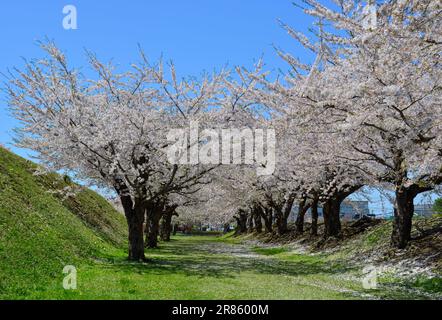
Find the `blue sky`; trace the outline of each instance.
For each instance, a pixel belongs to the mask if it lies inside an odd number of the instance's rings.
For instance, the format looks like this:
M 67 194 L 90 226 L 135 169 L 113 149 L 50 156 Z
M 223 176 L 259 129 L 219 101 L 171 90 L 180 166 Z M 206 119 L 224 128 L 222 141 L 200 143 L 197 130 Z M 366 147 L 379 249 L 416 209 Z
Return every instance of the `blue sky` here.
M 124 68 L 137 59 L 137 44 L 141 45 L 150 59 L 157 60 L 162 54 L 165 59 L 173 59 L 180 75 L 197 75 L 206 70 L 220 69 L 227 64 L 231 66 L 242 65 L 251 67 L 256 60 L 263 56 L 269 70 L 287 69 L 287 65 L 276 56 L 272 44 L 277 45 L 301 58 L 311 59 L 308 53 L 303 49 L 278 25 L 277 18 L 302 31 L 306 31 L 313 21 L 306 16 L 288 0 L 271 1 L 267 0 L 194 0 L 180 1 L 176 0 L 160 1 L 133 0 L 119 1 L 90 1 L 82 0 L 74 1 L 58 0 L 34 1 L 16 0 L 0 3 L 0 39 L 2 46 L 0 53 L 0 72 L 4 73 L 10 68 L 23 66 L 23 58 L 31 59 L 41 57 L 42 53 L 36 42 L 48 38 L 55 41 L 60 48 L 66 52 L 71 65 L 79 67 L 85 66 L 84 49 L 94 51 L 100 59 L 112 60 Z M 17 124 L 7 113 L 4 93 L 0 93 L 0 143 L 7 145 L 23 156 L 27 153 L 10 145 L 13 134 L 10 130 Z M 62 23 L 64 16 L 63 7 L 70 4 L 77 8 L 78 30 L 64 30 Z

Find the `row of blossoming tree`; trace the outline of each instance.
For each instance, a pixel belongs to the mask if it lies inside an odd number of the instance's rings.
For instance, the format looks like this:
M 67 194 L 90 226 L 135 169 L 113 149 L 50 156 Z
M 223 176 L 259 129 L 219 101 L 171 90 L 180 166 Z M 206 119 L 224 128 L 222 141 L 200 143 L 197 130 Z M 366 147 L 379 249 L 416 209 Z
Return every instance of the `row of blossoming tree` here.
M 274 81 L 259 63 L 254 71 L 237 68 L 234 73 L 223 71 L 198 78 L 178 78 L 173 64 L 169 64 L 165 73 L 162 61 L 152 66 L 141 51 L 139 63 L 126 72 L 117 72 L 114 66 L 101 62 L 93 54 L 87 53 L 94 76 L 89 78 L 69 65 L 64 54 L 51 43 L 42 45 L 47 54 L 46 58 L 28 62 L 24 70 L 14 70 L 7 88 L 10 108 L 21 123 L 18 138 L 19 145 L 36 151 L 42 164 L 57 170 L 66 170 L 84 182 L 114 190 L 123 206 L 129 229 L 129 260 L 144 260 L 144 246 L 156 247 L 159 234 L 166 241 L 170 236 L 172 216 L 178 214 L 182 221 L 198 221 L 228 224 L 234 219 L 240 232 L 251 226 L 257 231 L 287 233 L 288 217 L 295 203 L 299 209 L 295 225 L 296 232 L 304 233 L 304 215 L 310 207 L 312 218 L 310 233 L 316 236 L 318 232 L 318 206 L 323 207 L 324 237 L 340 236 L 340 207 L 343 200 L 367 185 L 394 191 L 394 217 L 391 244 L 403 249 L 410 239 L 413 211 L 413 201 L 418 194 L 433 190 L 442 183 L 442 137 L 441 70 L 442 34 L 441 3 L 436 0 L 403 0 L 364 4 L 354 0 L 337 0 L 331 9 L 313 0 L 303 0 L 304 11 L 318 20 L 312 35 L 304 35 L 283 24 L 288 33 L 317 57 L 310 65 L 281 50 L 276 51 L 291 66 L 288 74 Z M 257 168 L 269 166 L 264 160 L 233 165 L 193 161 L 171 162 L 166 151 L 173 143 L 168 135 L 171 129 L 188 127 L 191 122 L 206 128 L 270 128 L 276 131 L 276 164 L 270 175 L 257 175 Z M 246 145 L 248 136 L 235 137 L 243 149 L 238 156 L 247 157 Z M 204 148 L 210 139 L 203 136 L 193 142 Z M 367 5 L 376 10 L 367 10 Z

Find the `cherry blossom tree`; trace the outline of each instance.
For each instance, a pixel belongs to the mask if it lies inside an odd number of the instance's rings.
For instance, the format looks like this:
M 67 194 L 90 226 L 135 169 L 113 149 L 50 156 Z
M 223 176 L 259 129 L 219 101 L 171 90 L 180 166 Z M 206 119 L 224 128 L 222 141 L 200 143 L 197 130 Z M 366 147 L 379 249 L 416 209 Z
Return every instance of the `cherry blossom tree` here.
M 317 43 L 288 27 L 284 26 L 293 37 L 318 56 L 324 64 L 319 68 L 316 60 L 308 75 L 294 78 L 306 78 L 305 84 L 300 86 L 302 93 L 295 95 L 284 88 L 279 90 L 289 98 L 300 97 L 307 99 L 314 108 L 308 111 L 309 119 L 321 119 L 316 124 L 322 126 L 329 123 L 329 130 L 334 136 L 329 143 L 340 146 L 330 153 L 337 163 L 346 164 L 337 171 L 327 165 L 326 175 L 334 173 L 325 180 L 336 181 L 332 175 L 352 168 L 352 173 L 360 177 L 360 183 L 374 185 L 391 186 L 395 192 L 395 215 L 391 242 L 395 247 L 404 248 L 410 238 L 411 224 L 414 209 L 413 200 L 417 194 L 431 190 L 442 182 L 441 175 L 442 171 L 440 135 L 441 127 L 441 72 L 440 63 L 441 41 L 441 7 L 439 1 L 387 1 L 376 4 L 372 2 L 367 3 L 368 9 L 358 1 L 337 1 L 338 9 L 330 9 L 315 1 L 305 0 L 305 12 L 320 19 L 321 25 Z M 280 51 L 280 55 L 297 70 L 310 69 L 291 56 Z M 333 205 L 325 203 L 324 210 L 333 210 Z M 321 27 L 325 21 L 330 26 L 327 32 Z M 345 189 L 357 188 L 358 184 L 350 183 Z
M 324 218 L 326 227 L 324 236 L 338 236 L 341 228 L 339 215 L 340 205 L 345 198 L 360 188 L 364 182 L 363 178 L 348 160 L 337 156 L 342 148 L 342 134 L 336 126 L 343 120 L 341 116 L 329 112 L 325 114 L 323 108 L 316 103 L 325 94 L 320 90 L 315 90 L 324 80 L 320 71 L 315 64 L 308 67 L 304 66 L 310 73 L 304 76 L 299 71 L 295 77 L 291 74 L 282 80 L 271 81 L 267 79 L 267 74 L 257 74 L 256 72 L 240 71 L 244 78 L 248 77 L 254 80 L 255 86 L 246 92 L 243 98 L 250 104 L 257 104 L 265 107 L 271 124 L 277 130 L 277 167 L 271 179 L 265 176 L 262 180 L 266 196 L 266 202 L 273 210 L 275 214 L 278 230 L 281 234 L 287 232 L 287 219 L 292 209 L 294 202 L 297 201 L 299 210 L 296 224 L 296 228 L 299 233 L 303 233 L 304 215 L 311 205 L 314 217 L 313 218 L 312 235 L 317 233 L 317 205 L 322 202 L 324 210 Z M 285 56 L 288 61 L 293 61 Z
M 56 170 L 63 169 L 85 182 L 114 189 L 118 195 L 123 206 L 129 229 L 129 260 L 144 260 L 143 223 L 147 214 L 149 224 L 156 229 L 167 202 L 168 194 L 190 194 L 204 179 L 205 174 L 215 166 L 185 165 L 171 164 L 167 158 L 165 150 L 171 143 L 167 138 L 167 132 L 172 128 L 184 126 L 191 120 L 209 122 L 220 117 L 218 108 L 223 91 L 222 83 L 226 73 L 205 75 L 199 80 L 194 78 L 178 80 L 173 64 L 170 65 L 170 76 L 166 78 L 162 63 L 151 66 L 141 52 L 141 63 L 132 66 L 132 71 L 117 73 L 112 65 L 103 64 L 92 54 L 88 54 L 90 65 L 96 73 L 96 78 L 88 79 L 76 69 L 70 67 L 64 54 L 51 43 L 41 45 L 47 54 L 46 58 L 28 62 L 24 70 L 14 70 L 8 88 L 9 104 L 14 114 L 22 123 L 17 140 L 19 145 L 36 151 L 42 163 Z M 157 230 L 151 238 L 155 243 Z
M 335 0 L 336 6 L 329 8 L 314 0 L 302 0 L 305 13 L 317 18 L 316 31 L 307 36 L 282 23 L 284 29 L 316 57 L 312 64 L 306 63 L 279 49 L 277 53 L 290 65 L 290 72 L 275 79 L 264 70 L 260 61 L 252 72 L 239 67 L 235 77 L 224 71 L 196 78 L 178 79 L 174 65 L 169 63 L 169 73 L 165 73 L 163 62 L 152 66 L 141 51 L 141 62 L 121 74 L 111 65 L 105 64 L 89 53 L 90 66 L 97 76 L 88 78 L 68 65 L 65 55 L 51 43 L 42 45 L 48 55 L 45 59 L 28 62 L 25 69 L 13 71 L 8 89 L 10 107 L 22 124 L 18 134 L 19 145 L 36 151 L 42 163 L 56 170 L 63 169 L 85 182 L 113 189 L 121 200 L 129 227 L 129 260 L 144 260 L 144 245 L 156 247 L 159 233 L 165 241 L 169 238 L 172 220 L 192 223 L 199 222 L 226 224 L 236 220 L 240 232 L 253 230 L 271 232 L 275 221 L 278 234 L 288 232 L 288 217 L 297 202 L 299 210 L 295 226 L 297 233 L 304 233 L 304 216 L 309 207 L 312 211 L 311 235 L 317 235 L 317 209 L 320 204 L 324 211 L 325 237 L 341 235 L 340 206 L 345 199 L 365 185 L 391 188 L 395 194 L 395 212 L 391 242 L 395 247 L 404 248 L 410 239 L 414 199 L 419 193 L 431 191 L 442 183 L 442 110 L 441 97 L 442 7 L 438 0 L 362 2 L 355 0 Z M 170 136 L 171 129 L 185 128 L 193 123 L 220 130 L 227 127 L 252 129 L 265 128 L 275 130 L 276 163 L 271 163 L 268 158 L 247 158 L 247 141 L 257 139 L 257 134 L 238 134 L 240 152 L 227 157 L 249 159 L 229 166 L 219 164 L 218 146 L 210 151 L 214 161 L 202 163 L 186 153 L 196 145 L 208 149 L 214 135 L 186 143 L 192 136 L 177 130 Z M 176 153 L 176 141 L 185 141 L 185 147 Z M 170 149 L 178 160 L 170 162 Z M 268 175 L 258 175 L 259 171 L 270 171 Z M 143 222 L 147 236 L 143 240 Z

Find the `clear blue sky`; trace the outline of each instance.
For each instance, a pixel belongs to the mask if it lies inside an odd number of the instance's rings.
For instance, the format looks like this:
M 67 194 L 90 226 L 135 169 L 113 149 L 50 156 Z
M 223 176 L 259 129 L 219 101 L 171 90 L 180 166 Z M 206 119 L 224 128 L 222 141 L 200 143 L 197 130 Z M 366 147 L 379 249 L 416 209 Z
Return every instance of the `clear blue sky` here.
M 0 8 L 0 72 L 4 73 L 10 68 L 23 66 L 23 58 L 31 59 L 40 57 L 42 53 L 35 42 L 48 38 L 55 41 L 60 48 L 66 52 L 71 65 L 78 67 L 85 66 L 84 49 L 94 51 L 100 59 L 112 60 L 124 68 L 137 59 L 137 43 L 141 44 L 150 59 L 157 60 L 162 54 L 165 59 L 173 59 L 181 75 L 198 75 L 204 70 L 220 69 L 226 65 L 233 66 L 239 65 L 251 67 L 255 61 L 263 56 L 267 70 L 287 70 L 287 65 L 274 53 L 273 44 L 278 46 L 298 57 L 309 61 L 313 58 L 278 25 L 277 18 L 305 33 L 314 21 L 305 15 L 288 0 L 172 0 L 164 1 L 142 0 L 92 0 L 43 0 L 39 1 L 23 0 L 1 1 Z M 0 142 L 26 158 L 28 151 L 18 149 L 12 146 L 13 129 L 18 123 L 8 115 L 4 94 L 0 91 Z M 62 23 L 64 16 L 62 12 L 64 5 L 74 4 L 78 11 L 78 30 L 64 30 Z M 380 212 L 381 204 L 377 198 L 370 209 Z
M 85 66 L 84 48 L 96 52 L 98 57 L 106 60 L 111 59 L 124 68 L 137 59 L 137 43 L 141 44 L 150 59 L 157 60 L 162 54 L 165 59 L 173 59 L 181 75 L 197 75 L 204 70 L 220 69 L 227 64 L 231 66 L 242 65 L 249 67 L 262 55 L 269 70 L 287 69 L 285 63 L 276 56 L 272 44 L 276 44 L 302 58 L 311 59 L 305 51 L 278 25 L 277 18 L 302 31 L 306 31 L 312 22 L 311 18 L 305 16 L 300 9 L 293 6 L 291 0 L 171 0 L 167 1 L 139 0 L 112 1 L 94 0 L 56 0 L 34 1 L 16 0 L 14 1 L 2 1 L 0 5 L 0 39 L 2 46 L 0 53 L 0 72 L 5 72 L 9 68 L 23 65 L 23 58 L 30 59 L 40 57 L 42 53 L 35 42 L 48 38 L 55 41 L 60 48 L 65 51 L 71 64 L 78 67 Z M 11 146 L 12 129 L 17 123 L 8 116 L 4 94 L 0 92 L 0 143 Z M 78 30 L 65 30 L 62 25 L 63 15 L 63 6 L 73 4 L 77 8 Z M 23 151 L 13 148 L 16 152 L 25 155 Z

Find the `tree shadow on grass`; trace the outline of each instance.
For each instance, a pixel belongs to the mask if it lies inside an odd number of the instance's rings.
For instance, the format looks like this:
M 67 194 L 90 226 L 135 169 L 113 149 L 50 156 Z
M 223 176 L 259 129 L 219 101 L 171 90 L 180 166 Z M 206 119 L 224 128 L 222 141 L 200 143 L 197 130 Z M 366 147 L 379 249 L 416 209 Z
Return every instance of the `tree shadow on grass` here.
M 234 245 L 211 241 L 204 242 L 186 241 L 176 241 L 172 243 L 165 244 L 159 249 L 147 249 L 147 256 L 151 260 L 147 263 L 139 263 L 119 262 L 103 265 L 103 267 L 122 272 L 154 275 L 181 274 L 187 276 L 222 278 L 234 278 L 242 272 L 251 272 L 260 274 L 294 276 L 318 274 L 333 274 L 342 273 L 349 270 L 341 265 L 328 263 L 319 258 L 309 257 L 305 259 L 300 258 L 295 261 L 283 260 L 267 257 L 251 252 L 246 246 Z

